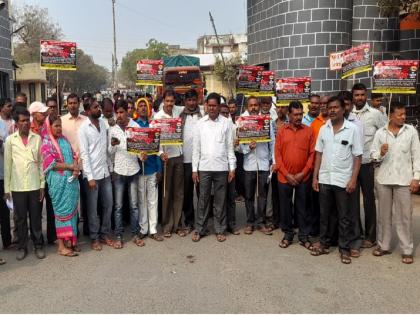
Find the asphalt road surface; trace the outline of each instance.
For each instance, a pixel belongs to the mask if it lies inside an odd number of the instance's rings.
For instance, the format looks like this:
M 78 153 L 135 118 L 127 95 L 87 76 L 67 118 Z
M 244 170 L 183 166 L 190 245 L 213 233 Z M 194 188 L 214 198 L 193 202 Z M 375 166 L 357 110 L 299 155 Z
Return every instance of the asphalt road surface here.
M 88 239 L 82 239 L 82 254 L 78 257 L 72 258 L 57 256 L 55 247 L 47 246 L 47 259 L 38 260 L 31 251 L 23 262 L 16 261 L 14 250 L 0 251 L 0 256 L 7 259 L 7 264 L 0 267 L 0 313 L 212 313 L 400 313 L 418 313 L 420 309 L 420 256 L 415 257 L 416 261 L 411 265 L 402 265 L 399 250 L 395 249 L 392 255 L 379 258 L 373 256 L 370 249 L 363 251 L 362 256 L 349 265 L 340 264 L 336 249 L 328 255 L 313 258 L 307 250 L 295 243 L 287 249 L 280 249 L 278 245 L 281 233 L 277 230 L 272 237 L 256 232 L 252 235 L 229 236 L 226 242 L 218 244 L 214 235 L 204 238 L 198 243 L 192 243 L 190 235 L 185 238 L 175 236 L 160 243 L 147 238 L 145 247 L 139 248 L 129 241 L 121 251 L 107 247 L 101 252 L 90 251 Z M 419 249 L 420 237 L 420 197 L 416 196 L 414 216 L 415 246 Z M 244 220 L 243 202 L 237 209 L 241 224 Z

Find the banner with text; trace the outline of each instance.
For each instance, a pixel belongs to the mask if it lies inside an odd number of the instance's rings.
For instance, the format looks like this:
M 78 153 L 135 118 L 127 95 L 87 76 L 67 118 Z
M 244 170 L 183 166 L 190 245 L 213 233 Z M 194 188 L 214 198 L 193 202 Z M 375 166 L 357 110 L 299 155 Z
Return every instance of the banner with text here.
M 163 60 L 141 60 L 137 62 L 137 76 L 136 85 L 143 85 L 162 86 L 163 84 L 162 80 L 163 76 L 164 64 Z
M 373 86 L 372 93 L 385 93 L 408 94 L 416 94 L 417 75 L 419 66 L 419 61 L 415 60 L 387 60 L 385 61 L 378 61 L 374 63 L 373 82 Z
M 342 52 L 330 53 L 329 58 L 330 66 L 330 70 L 341 70 L 344 60 L 344 51 L 340 51 Z
M 76 59 L 77 52 L 76 49 L 76 42 L 67 42 L 47 40 L 40 40 L 40 63 L 42 69 L 57 70 L 77 70 Z
M 297 100 L 302 102 L 308 102 L 311 91 L 311 77 L 301 77 L 297 78 L 288 78 L 278 79 L 276 82 L 276 88 L 277 106 L 282 106 L 287 105 L 293 100 Z
M 241 144 L 245 143 L 249 143 L 253 141 L 260 142 L 271 142 L 270 133 L 270 128 L 271 120 L 270 115 L 259 115 L 257 116 L 241 116 L 236 119 L 237 130 L 236 130 L 238 139 Z
M 260 84 L 259 91 L 256 96 L 274 96 L 275 94 L 275 76 L 273 71 L 263 71 L 261 75 L 261 79 Z
M 127 150 L 129 153 L 138 154 L 144 152 L 149 155 L 154 155 L 158 154 L 159 150 L 160 140 L 160 129 L 156 128 L 136 128 L 130 127 L 126 128 L 127 144 Z
M 371 60 L 370 43 L 366 43 L 349 49 L 343 52 L 343 56 L 342 73 L 341 78 L 343 79 L 356 74 L 371 70 L 372 66 L 371 64 Z
M 161 145 L 183 145 L 182 128 L 182 122 L 181 118 L 168 118 L 166 119 L 155 119 L 150 121 L 150 128 L 159 128 L 161 131 L 160 137 L 160 141 Z
M 264 70 L 264 66 L 258 66 L 240 65 L 238 74 L 237 79 L 237 93 L 242 93 L 247 96 L 251 95 L 255 95 L 259 92 L 260 88 L 260 83 L 262 78 L 262 74 Z

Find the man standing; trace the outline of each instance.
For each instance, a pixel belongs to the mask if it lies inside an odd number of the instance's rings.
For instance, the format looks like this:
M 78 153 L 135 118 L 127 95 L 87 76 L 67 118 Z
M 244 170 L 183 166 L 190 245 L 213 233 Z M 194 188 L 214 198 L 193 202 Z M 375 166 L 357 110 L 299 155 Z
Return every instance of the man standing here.
M 310 127 L 313 121 L 319 116 L 320 110 L 320 96 L 313 93 L 310 97 L 310 103 L 308 107 L 308 113 L 303 116 L 303 118 L 302 123 L 307 126 Z
M 130 210 L 130 222 L 132 238 L 133 242 L 138 246 L 145 246 L 144 242 L 139 235 L 140 231 L 139 226 L 138 184 L 140 167 L 137 156 L 129 153 L 127 150 L 127 137 L 125 131 L 127 127 L 139 127 L 128 115 L 128 103 L 124 100 L 118 100 L 116 106 L 116 125 L 109 128 L 108 143 L 108 151 L 110 155 L 114 156 L 113 179 L 115 201 L 114 206 L 115 234 L 114 249 L 121 249 L 123 246 L 123 234 L 124 230 L 123 223 L 123 212 L 122 214 L 124 191 L 128 189 L 128 202 Z
M 364 248 L 369 248 L 374 246 L 376 242 L 376 210 L 374 190 L 374 166 L 370 159 L 370 148 L 376 131 L 386 125 L 387 121 L 381 112 L 368 105 L 367 100 L 367 88 L 361 83 L 356 83 L 352 89 L 354 107 L 353 111 L 363 124 L 364 136 L 364 147 L 363 151 L 362 164 L 358 178 L 360 187 L 363 194 L 363 202 L 365 222 L 364 234 L 361 226 L 360 228 L 363 237 L 362 246 Z
M 270 160 L 272 159 L 273 149 L 273 139 L 272 128 L 271 131 L 271 142 L 257 143 L 254 141 L 248 144 L 241 144 L 240 149 L 244 156 L 244 168 L 245 172 L 244 176 L 245 196 L 245 203 L 247 215 L 247 222 L 244 233 L 249 235 L 252 234 L 255 228 L 267 235 L 272 235 L 272 230 L 266 227 L 266 210 L 268 187 L 267 180 L 269 175 L 270 165 Z M 259 115 L 260 111 L 260 105 L 256 97 L 250 96 L 247 101 L 247 113 L 251 116 Z M 257 211 L 255 214 L 255 195 L 257 186 L 258 187 L 257 198 Z
M 158 213 L 158 183 L 161 181 L 162 175 L 161 159 L 156 155 L 152 155 L 148 156 L 145 156 L 146 159 L 143 164 L 143 171 L 139 178 L 138 193 L 139 205 L 141 205 L 140 218 L 141 237 L 148 235 L 153 239 L 157 241 L 163 241 L 163 238 L 157 233 Z M 149 119 L 152 115 L 153 111 L 152 104 L 145 98 L 139 98 L 136 103 L 138 118 L 136 122 L 141 128 L 149 128 Z
M 329 96 L 322 96 L 320 99 L 320 113 L 314 120 L 311 125 L 311 127 L 314 132 L 315 139 L 317 139 L 320 129 L 326 122 L 329 118 L 328 112 L 327 105 L 329 98 Z
M 177 145 L 173 145 L 169 146 L 164 146 L 160 153 L 161 160 L 166 164 L 165 170 L 166 184 L 162 207 L 162 224 L 164 235 L 164 237 L 170 238 L 175 231 L 180 237 L 185 237 L 186 233 L 182 227 L 181 219 L 182 217 L 182 210 L 184 195 L 184 172 L 182 151 L 182 147 Z M 175 118 L 173 112 L 175 101 L 175 93 L 171 90 L 166 90 L 163 95 L 164 101 L 163 109 L 156 114 L 154 118 L 157 119 L 162 119 Z
M 406 264 L 410 264 L 414 262 L 413 255 L 414 248 L 413 244 L 412 207 L 411 193 L 417 192 L 419 188 L 420 172 L 420 144 L 417 130 L 411 125 L 405 124 L 406 116 L 405 106 L 400 103 L 395 102 L 391 104 L 389 124 L 376 132 L 371 149 L 371 156 L 373 160 L 381 163 L 377 173 L 378 210 L 378 247 L 373 251 L 373 255 L 378 256 L 382 256 L 390 253 L 392 234 L 392 226 L 396 228 L 399 243 L 402 253 L 402 262 Z
M 0 197 L 0 222 L 1 236 L 3 247 L 3 249 L 7 249 L 11 247 L 12 242 L 10 220 L 10 211 L 4 199 Z M 8 135 L 7 127 L 3 120 L 0 119 L 0 196 L 4 196 L 4 144 L 6 139 Z
M 28 236 L 28 231 L 27 218 L 29 212 L 31 237 L 34 244 L 35 254 L 39 259 L 45 258 L 45 252 L 43 246 L 41 207 L 41 203 L 44 198 L 44 187 L 45 183 L 42 169 L 41 142 L 41 137 L 30 130 L 30 113 L 26 110 L 20 110 L 15 113 L 14 119 L 17 123 L 18 131 L 11 135 L 6 139 L 5 150 L 5 159 L 4 198 L 9 200 L 13 198 L 14 206 L 17 216 L 18 238 L 19 241 L 18 248 L 17 260 L 22 260 L 27 256 Z
M 310 178 L 312 171 L 314 159 L 314 151 L 315 141 L 312 129 L 307 126 L 302 124 L 303 110 L 302 104 L 298 101 L 289 103 L 289 123 L 279 130 L 276 138 L 275 153 L 275 157 L 279 184 L 278 184 L 280 204 L 281 226 L 284 236 L 279 246 L 286 249 L 292 242 L 294 237 L 293 218 L 293 212 L 296 211 L 297 223 L 299 230 L 298 236 L 300 244 L 306 248 L 311 250 L 311 243 L 309 240 L 309 235 L 311 231 L 311 221 L 310 209 L 306 204 L 310 190 Z
M 221 100 L 220 94 L 215 93 L 210 93 L 206 102 L 208 114 L 199 121 L 195 129 L 192 161 L 193 173 L 193 180 L 196 185 L 199 185 L 200 193 L 194 232 L 192 238 L 193 242 L 198 242 L 202 236 L 206 235 L 206 226 L 209 215 L 209 201 L 213 184 L 214 192 L 214 222 L 217 240 L 220 242 L 226 241 L 226 237 L 225 233 L 227 228 L 226 217 L 226 209 L 225 207 L 227 184 L 234 180 L 236 161 L 233 148 L 232 135 L 232 126 L 229 119 L 219 115 Z
M 114 109 L 116 106 L 116 105 L 118 102 L 114 104 L 112 102 L 109 98 L 105 98 L 102 103 L 102 115 L 101 119 L 105 124 L 107 130 L 108 130 L 110 126 L 114 126 L 116 122 L 115 121 Z
M 113 202 L 112 187 L 110 173 L 110 160 L 107 151 L 107 133 L 105 123 L 100 119 L 101 115 L 100 104 L 95 100 L 93 100 L 87 109 L 88 118 L 81 125 L 78 132 L 80 147 L 80 155 L 83 165 L 83 170 L 84 182 L 87 192 L 87 212 L 89 223 L 89 232 L 91 240 L 91 248 L 100 251 L 102 248 L 101 242 L 109 246 L 113 246 L 113 242 L 109 237 L 111 226 L 111 219 Z M 98 216 L 98 198 L 100 195 L 100 210 L 101 220 Z
M 32 117 L 31 130 L 32 132 L 41 136 L 42 132 L 43 125 L 47 116 L 48 108 L 43 103 L 39 102 L 33 102 L 29 107 L 29 111 Z
M 192 180 L 192 162 L 193 140 L 194 132 L 196 124 L 202 117 L 198 104 L 198 95 L 195 89 L 190 89 L 185 95 L 185 104 L 184 109 L 180 116 L 182 120 L 183 132 L 183 156 L 184 178 L 184 197 L 183 208 L 186 233 L 190 233 L 193 229 L 194 225 L 194 184 Z
M 78 134 L 79 129 L 82 124 L 87 118 L 86 116 L 79 114 L 79 98 L 77 94 L 71 93 L 67 98 L 67 105 L 68 113 L 61 117 L 62 125 L 62 131 L 63 135 L 67 138 L 71 145 L 78 159 L 79 165 L 79 169 L 82 170 L 82 163 L 80 159 L 80 148 Z M 83 180 L 83 176 L 84 175 L 80 174 L 78 179 L 80 188 L 80 210 L 81 218 L 83 221 L 83 234 L 87 236 L 89 235 L 89 230 L 86 199 L 87 199 L 87 191 Z
M 384 107 L 383 105 L 384 97 L 382 93 L 371 93 L 371 97 L 370 106 L 378 110 L 385 116 L 387 116 L 386 109 L 385 105 Z
M 49 115 L 56 116 L 60 113 L 59 112 L 57 101 L 55 98 L 51 97 L 46 100 L 46 106 L 48 107 L 48 111 L 47 114 Z
M 0 121 L 2 121 L 6 124 L 7 128 L 8 135 L 9 135 L 15 132 L 15 123 L 12 117 L 12 112 L 13 106 L 10 98 L 5 98 L 0 100 Z
M 338 240 L 341 262 L 347 264 L 351 263 L 350 252 L 353 242 L 357 241 L 358 237 L 355 232 L 354 223 L 351 218 L 355 216 L 352 212 L 357 211 L 350 205 L 351 195 L 355 190 L 363 150 L 356 127 L 344 118 L 345 105 L 342 99 L 333 96 L 328 103 L 328 108 L 330 120 L 322 127 L 319 133 L 315 149 L 316 155 L 312 185 L 313 189 L 319 192 L 320 208 L 320 246 L 313 247 L 311 254 L 317 256 L 324 254 L 328 254 L 331 243 L 329 227 L 330 221 L 330 216 L 337 213 L 338 221 Z

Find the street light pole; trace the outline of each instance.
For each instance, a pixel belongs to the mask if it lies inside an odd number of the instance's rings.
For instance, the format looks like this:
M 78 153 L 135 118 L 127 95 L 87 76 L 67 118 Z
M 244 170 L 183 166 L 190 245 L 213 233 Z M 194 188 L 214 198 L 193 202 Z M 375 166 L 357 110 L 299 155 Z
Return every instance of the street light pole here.
M 117 75 L 118 63 L 116 51 L 116 30 L 115 11 L 115 0 L 112 0 L 112 4 L 113 22 L 113 41 L 114 45 L 113 66 L 114 71 L 113 72 L 113 87 L 115 91 L 117 87 Z

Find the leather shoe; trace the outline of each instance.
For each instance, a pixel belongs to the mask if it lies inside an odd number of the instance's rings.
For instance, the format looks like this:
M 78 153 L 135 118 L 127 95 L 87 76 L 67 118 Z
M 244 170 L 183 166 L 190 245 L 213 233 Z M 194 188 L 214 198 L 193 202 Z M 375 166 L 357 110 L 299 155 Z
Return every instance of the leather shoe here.
M 35 254 L 38 259 L 44 259 L 46 257 L 45 250 L 42 248 L 36 248 L 35 250 Z
M 16 259 L 19 261 L 23 260 L 27 255 L 27 249 L 19 249 L 17 255 L 16 254 Z

